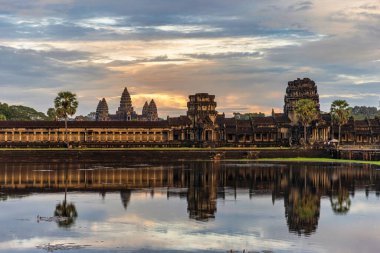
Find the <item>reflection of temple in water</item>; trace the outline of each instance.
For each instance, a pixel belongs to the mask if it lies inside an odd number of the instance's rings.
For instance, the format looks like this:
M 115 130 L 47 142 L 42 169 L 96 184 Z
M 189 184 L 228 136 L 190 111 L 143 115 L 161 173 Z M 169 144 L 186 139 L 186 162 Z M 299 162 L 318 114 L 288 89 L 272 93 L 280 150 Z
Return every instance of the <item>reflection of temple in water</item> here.
M 309 235 L 316 231 L 320 214 L 321 197 L 329 197 L 333 213 L 343 215 L 349 212 L 352 197 L 357 189 L 363 189 L 368 194 L 374 190 L 379 197 L 380 189 L 380 172 L 368 165 L 355 166 L 347 164 L 341 165 L 303 165 L 295 164 L 271 166 L 263 164 L 225 163 L 196 162 L 190 163 L 182 162 L 174 165 L 156 166 L 141 165 L 137 166 L 122 164 L 102 166 L 76 163 L 60 164 L 52 163 L 48 164 L 4 163 L 0 165 L 0 179 L 1 191 L 5 194 L 0 194 L 0 200 L 4 201 L 15 196 L 40 191 L 48 192 L 63 191 L 65 187 L 65 172 L 67 172 L 67 186 L 69 190 L 82 191 L 97 191 L 106 197 L 106 192 L 115 191 L 120 191 L 121 202 L 125 210 L 133 199 L 133 191 L 137 189 L 145 189 L 154 196 L 154 189 L 166 190 L 168 198 L 179 197 L 187 200 L 187 208 L 190 218 L 202 221 L 206 221 L 214 218 L 217 211 L 217 199 L 225 198 L 225 191 L 237 195 L 238 190 L 247 189 L 251 198 L 258 195 L 267 195 L 272 196 L 272 202 L 284 200 L 286 222 L 290 231 L 299 234 Z

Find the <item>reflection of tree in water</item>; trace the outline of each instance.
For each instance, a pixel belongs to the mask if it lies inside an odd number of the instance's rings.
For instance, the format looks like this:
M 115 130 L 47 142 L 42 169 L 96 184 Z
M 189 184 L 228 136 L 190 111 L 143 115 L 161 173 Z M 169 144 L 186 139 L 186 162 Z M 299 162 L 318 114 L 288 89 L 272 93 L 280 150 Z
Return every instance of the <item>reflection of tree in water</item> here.
M 73 225 L 78 215 L 77 212 L 75 205 L 72 203 L 67 203 L 65 199 L 62 203 L 57 204 L 55 209 L 54 216 L 59 218 L 56 221 L 59 227 L 69 227 Z
M 315 232 L 317 228 L 320 214 L 320 202 L 321 196 L 310 180 L 307 168 L 297 173 L 290 173 L 289 176 L 290 176 L 289 180 L 290 184 L 285 192 L 284 200 L 285 210 L 285 214 L 287 221 L 289 231 L 298 233 L 299 235 L 303 234 L 307 236 Z
M 131 195 L 131 190 L 121 190 L 120 193 L 121 201 L 123 206 L 126 211 L 128 206 L 128 205 L 130 201 Z
M 340 189 L 337 194 L 335 194 L 333 193 L 330 197 L 330 201 L 332 209 L 335 214 L 342 215 L 346 214 L 349 212 L 351 204 L 351 202 L 348 190 L 346 189 Z
M 56 221 L 59 227 L 65 227 L 67 228 L 73 225 L 78 215 L 76 208 L 74 203 L 70 202 L 69 204 L 67 201 L 67 180 L 68 170 L 69 169 L 65 168 L 65 177 L 64 175 L 65 189 L 64 199 L 61 203 L 57 204 L 54 212 L 54 216 L 57 217 Z
M 348 213 L 350 209 L 351 203 L 351 201 L 349 191 L 347 188 L 347 182 L 346 184 L 344 177 L 343 180 L 341 175 L 339 175 L 336 181 L 338 181 L 337 187 L 333 182 L 332 186 L 332 190 L 330 196 L 330 201 L 331 207 L 334 213 L 338 215 L 344 215 Z
M 298 233 L 300 235 L 302 234 L 309 235 L 316 231 L 320 214 L 320 196 L 307 190 L 292 188 L 287 196 L 286 194 L 284 199 L 285 203 L 285 214 L 287 219 L 287 223 L 290 231 Z

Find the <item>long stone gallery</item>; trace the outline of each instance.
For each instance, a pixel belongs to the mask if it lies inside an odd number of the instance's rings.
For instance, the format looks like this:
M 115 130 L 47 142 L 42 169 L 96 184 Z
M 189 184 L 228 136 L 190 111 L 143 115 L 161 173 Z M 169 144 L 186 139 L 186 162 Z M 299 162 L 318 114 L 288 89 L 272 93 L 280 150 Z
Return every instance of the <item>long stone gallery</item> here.
M 164 120 L 158 120 L 157 106 L 154 101 L 146 102 L 140 116 L 133 109 L 131 98 L 126 88 L 121 98 L 120 106 L 115 114 L 109 114 L 106 100 L 104 99 L 99 102 L 96 112 L 96 121 L 68 121 L 68 140 L 72 146 L 89 147 L 229 147 L 264 147 L 291 146 L 300 143 L 304 134 L 304 129 L 298 121 L 295 111 L 295 104 L 301 99 L 312 99 L 317 106 L 318 116 L 306 129 L 311 144 L 322 144 L 338 137 L 338 127 L 331 119 L 331 114 L 320 112 L 319 103 L 319 96 L 315 82 L 308 78 L 304 78 L 288 82 L 284 99 L 284 109 L 282 113 L 272 112 L 272 115 L 264 117 L 255 117 L 247 119 L 229 118 L 217 112 L 217 104 L 215 96 L 207 93 L 199 93 L 189 96 L 186 115 L 175 117 L 168 117 Z M 5 147 L 62 147 L 65 142 L 65 125 L 63 121 L 0 121 L 0 146 Z M 347 124 L 343 125 L 341 131 L 341 144 L 378 144 L 380 140 L 380 119 L 355 120 L 351 117 Z

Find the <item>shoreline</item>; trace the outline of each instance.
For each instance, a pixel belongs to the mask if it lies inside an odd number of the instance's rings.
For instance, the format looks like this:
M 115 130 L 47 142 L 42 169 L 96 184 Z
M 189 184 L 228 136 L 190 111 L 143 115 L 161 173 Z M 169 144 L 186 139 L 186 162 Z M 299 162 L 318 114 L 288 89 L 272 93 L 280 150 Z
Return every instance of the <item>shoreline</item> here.
M 344 159 L 324 158 L 311 158 L 297 157 L 295 158 L 273 158 L 271 159 L 265 158 L 253 160 L 251 161 L 264 162 L 273 162 L 284 163 L 282 162 L 289 163 L 338 163 L 359 164 L 366 164 L 380 166 L 380 161 L 374 161 L 354 160 Z
M 380 160 L 351 159 L 344 157 L 336 158 L 331 150 L 323 149 L 276 148 L 272 147 L 260 148 L 236 148 L 231 148 L 84 148 L 78 149 L 54 148 L 4 149 L 0 149 L 0 162 L 47 163 L 52 162 L 84 162 L 104 163 L 117 162 L 138 162 L 143 163 L 149 161 L 155 162 L 168 161 L 239 161 L 262 162 L 289 162 L 306 163 L 313 162 L 336 163 L 358 163 L 365 164 L 380 165 Z
M 262 158 L 294 158 L 298 157 L 313 158 L 331 158 L 331 153 L 324 149 L 313 149 L 307 150 L 303 149 L 255 148 L 221 148 L 217 149 L 205 148 L 145 148 L 119 149 L 98 149 L 93 149 L 0 149 L 0 162 L 70 162 L 74 161 L 85 162 L 142 162 L 151 161 L 168 161 L 213 160 L 226 160 L 237 159 L 235 160 L 247 159 L 256 160 Z

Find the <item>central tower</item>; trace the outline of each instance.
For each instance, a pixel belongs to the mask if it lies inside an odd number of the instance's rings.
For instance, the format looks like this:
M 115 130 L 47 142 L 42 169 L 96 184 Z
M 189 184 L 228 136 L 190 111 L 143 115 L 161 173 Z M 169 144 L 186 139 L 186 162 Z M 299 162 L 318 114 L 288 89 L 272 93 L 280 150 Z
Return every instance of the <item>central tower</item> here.
M 215 99 L 215 95 L 210 95 L 207 93 L 196 93 L 198 94 L 188 96 L 190 101 L 187 104 L 188 110 L 186 115 L 190 118 L 194 125 L 195 125 L 201 121 L 206 119 L 210 120 L 214 122 L 217 115 L 217 113 L 216 109 L 217 103 L 213 100 Z
M 207 93 L 196 93 L 198 94 L 188 96 L 190 101 L 187 104 L 188 110 L 187 115 L 191 122 L 192 130 L 191 139 L 197 141 L 212 141 L 216 138 L 215 123 L 217 115 L 216 108 L 217 104 L 214 100 L 216 95 L 210 95 Z
M 312 100 L 316 103 L 317 107 L 317 111 L 320 112 L 319 96 L 316 85 L 314 81 L 308 78 L 301 79 L 299 78 L 296 80 L 288 82 L 288 85 L 284 99 L 285 104 L 284 105 L 284 114 L 288 116 L 288 117 L 294 125 L 298 122 L 298 118 L 295 111 L 296 109 L 296 104 L 299 100 L 304 99 L 308 99 Z
M 116 113 L 118 120 L 125 121 L 132 120 L 133 117 L 135 113 L 134 112 L 130 95 L 126 87 L 125 88 L 121 97 L 120 105 Z

